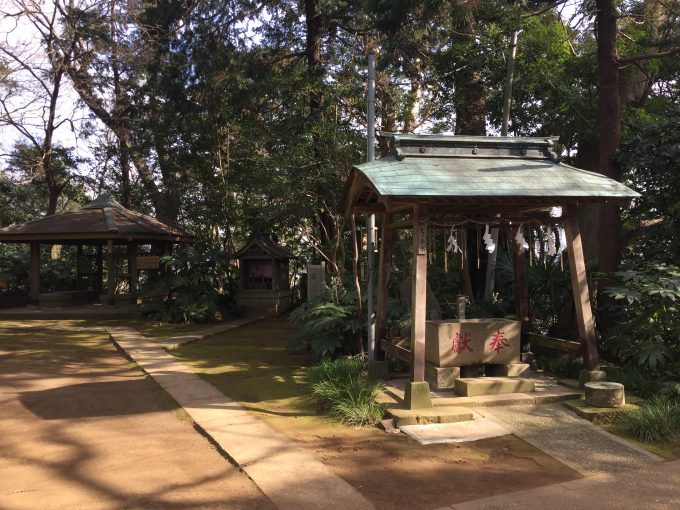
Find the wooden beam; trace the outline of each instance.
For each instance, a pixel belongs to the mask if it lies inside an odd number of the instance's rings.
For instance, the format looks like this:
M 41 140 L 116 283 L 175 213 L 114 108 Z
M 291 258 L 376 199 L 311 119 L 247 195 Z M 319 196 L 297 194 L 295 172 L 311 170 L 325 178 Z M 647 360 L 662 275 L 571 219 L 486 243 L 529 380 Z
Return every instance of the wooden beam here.
M 585 369 L 592 371 L 599 370 L 599 356 L 596 343 L 595 326 L 592 312 L 587 277 L 579 226 L 578 221 L 572 211 L 564 223 L 568 252 L 572 286 L 579 334 L 582 347 Z
M 427 268 L 427 223 L 422 212 L 422 206 L 415 206 L 413 212 L 414 229 L 413 234 L 413 260 L 412 283 L 412 315 L 411 342 L 413 354 L 413 360 L 411 364 L 412 382 L 425 382 L 425 332 L 426 310 Z
M 580 354 L 581 350 L 581 344 L 575 341 L 567 340 L 534 333 L 528 333 L 528 339 L 532 346 L 539 346 L 573 354 Z
M 386 337 L 387 323 L 387 311 L 389 300 L 389 278 L 391 271 L 393 254 L 394 238 L 394 231 L 390 229 L 386 228 L 387 223 L 393 219 L 393 214 L 384 214 L 382 217 L 382 235 L 381 239 L 377 292 L 377 297 L 375 327 L 375 334 L 377 339 L 383 339 Z M 384 360 L 384 352 L 379 348 L 377 348 L 375 354 L 375 360 Z M 378 347 L 382 344 L 378 343 Z
M 380 342 L 381 349 L 399 359 L 408 363 L 412 363 L 412 351 L 408 349 L 394 344 L 387 340 L 383 339 Z
M 352 212 L 357 213 L 385 213 L 385 208 L 382 204 L 378 203 L 368 203 L 364 204 L 360 203 L 358 204 L 354 203 L 351 208 Z
M 413 226 L 413 220 L 411 219 L 407 219 L 399 221 L 390 223 L 385 226 L 385 230 L 390 230 L 403 229 L 412 228 Z
M 387 197 L 380 196 L 379 198 L 380 202 L 384 204 L 387 212 L 391 213 L 395 213 L 407 211 L 411 211 L 413 207 L 413 203 L 411 202 L 406 203 L 393 200 Z
M 40 291 L 40 244 L 37 242 L 30 242 L 30 298 L 34 304 L 38 304 Z

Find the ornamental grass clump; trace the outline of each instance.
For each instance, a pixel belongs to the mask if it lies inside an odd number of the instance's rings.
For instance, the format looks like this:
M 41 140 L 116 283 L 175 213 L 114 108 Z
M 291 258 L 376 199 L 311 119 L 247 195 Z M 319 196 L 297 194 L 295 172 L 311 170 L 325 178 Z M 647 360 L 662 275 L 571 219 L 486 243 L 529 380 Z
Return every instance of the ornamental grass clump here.
M 637 439 L 646 442 L 665 442 L 680 438 L 680 400 L 664 396 L 657 396 L 652 398 L 638 409 L 625 414 L 623 421 L 624 428 Z
M 383 383 L 366 378 L 367 366 L 365 357 L 344 357 L 333 360 L 324 360 L 319 364 L 308 369 L 307 376 L 307 381 L 311 387 L 313 396 L 320 408 L 330 416 L 345 424 L 353 426 L 366 426 L 371 425 L 381 419 L 385 412 L 386 406 L 376 401 L 377 397 L 384 388 Z

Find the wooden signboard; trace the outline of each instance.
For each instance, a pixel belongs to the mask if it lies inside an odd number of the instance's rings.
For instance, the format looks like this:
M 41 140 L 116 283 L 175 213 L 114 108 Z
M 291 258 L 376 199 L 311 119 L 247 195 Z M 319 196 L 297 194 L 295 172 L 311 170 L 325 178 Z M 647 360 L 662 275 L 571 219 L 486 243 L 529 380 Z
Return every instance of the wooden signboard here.
M 160 256 L 137 256 L 136 259 L 136 266 L 138 270 L 142 270 L 159 269 L 160 265 Z

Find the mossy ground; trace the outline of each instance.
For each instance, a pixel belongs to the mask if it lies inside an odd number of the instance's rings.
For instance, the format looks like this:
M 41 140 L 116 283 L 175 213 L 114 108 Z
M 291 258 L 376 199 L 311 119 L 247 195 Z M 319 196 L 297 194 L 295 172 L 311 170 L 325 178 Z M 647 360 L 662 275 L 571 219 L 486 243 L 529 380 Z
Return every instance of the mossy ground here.
M 630 443 L 647 450 L 659 456 L 668 461 L 680 459 L 680 439 L 674 441 L 660 442 L 647 442 L 639 441 L 620 424 L 616 423 L 598 423 L 598 425 L 607 431 L 620 437 Z
M 296 326 L 283 320 L 259 321 L 183 347 L 173 353 L 227 395 L 237 400 L 277 430 L 306 448 L 366 496 L 379 508 L 400 508 L 406 500 L 413 509 L 431 509 L 462 501 L 579 478 L 579 474 L 520 439 L 511 435 L 472 443 L 422 446 L 403 435 L 387 434 L 376 428 L 354 428 L 341 425 L 317 413 L 304 380 L 306 367 L 312 362 L 308 355 L 289 353 L 287 346 Z

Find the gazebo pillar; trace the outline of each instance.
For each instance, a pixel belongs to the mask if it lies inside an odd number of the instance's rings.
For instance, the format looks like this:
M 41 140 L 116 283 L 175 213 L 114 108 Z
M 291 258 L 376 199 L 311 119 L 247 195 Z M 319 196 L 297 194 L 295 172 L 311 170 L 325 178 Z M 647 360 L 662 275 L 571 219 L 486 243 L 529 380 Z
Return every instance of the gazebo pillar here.
M 40 284 L 40 245 L 38 241 L 30 242 L 30 297 L 33 304 L 39 304 Z
M 96 287 L 97 291 L 101 293 L 103 290 L 103 246 L 99 243 L 96 248 L 97 257 L 96 260 Z
M 599 358 L 596 341 L 594 317 L 592 311 L 579 224 L 575 216 L 571 210 L 564 223 L 569 259 L 570 273 L 578 328 L 585 368 L 580 375 L 580 381 L 582 385 L 586 382 L 604 379 L 605 373 L 599 370 Z
M 115 302 L 115 281 L 116 283 L 115 272 L 114 244 L 112 239 L 108 239 L 107 243 L 107 304 L 112 306 Z
M 129 284 L 129 288 L 131 296 L 131 302 L 136 305 L 137 301 L 138 274 L 137 265 L 137 245 L 133 240 L 128 246 L 127 253 L 128 251 L 128 262 Z
M 431 408 L 432 404 L 430 396 L 429 385 L 425 380 L 425 340 L 427 269 L 427 223 L 423 215 L 422 205 L 415 205 L 413 211 L 413 260 L 412 283 L 412 310 L 411 345 L 412 351 L 411 374 L 411 380 L 406 387 L 404 403 L 408 409 Z

